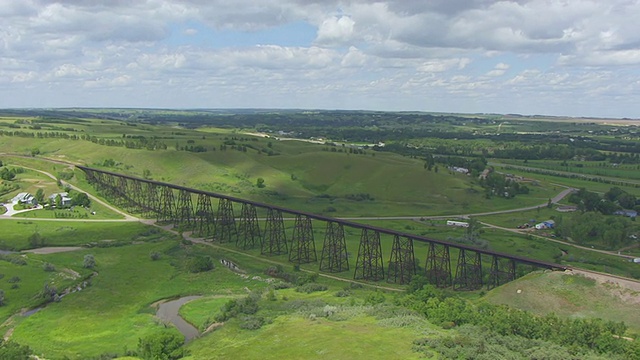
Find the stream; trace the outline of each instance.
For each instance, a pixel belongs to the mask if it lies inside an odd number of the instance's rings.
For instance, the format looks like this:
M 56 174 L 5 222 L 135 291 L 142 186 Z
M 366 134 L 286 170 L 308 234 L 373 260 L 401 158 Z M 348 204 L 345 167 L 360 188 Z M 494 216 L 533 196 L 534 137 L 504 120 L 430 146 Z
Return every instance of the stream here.
M 156 316 L 162 320 L 170 322 L 175 325 L 178 330 L 184 335 L 186 343 L 200 335 L 199 330 L 195 327 L 183 319 L 178 313 L 181 306 L 190 301 L 201 298 L 203 296 L 187 296 L 174 300 L 165 302 L 160 304 L 156 313 Z

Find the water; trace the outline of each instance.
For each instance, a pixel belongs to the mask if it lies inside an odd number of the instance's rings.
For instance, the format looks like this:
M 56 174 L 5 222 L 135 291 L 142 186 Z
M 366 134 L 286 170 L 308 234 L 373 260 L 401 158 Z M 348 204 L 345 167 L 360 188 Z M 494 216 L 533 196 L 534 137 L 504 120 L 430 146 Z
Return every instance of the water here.
M 190 301 L 200 298 L 202 296 L 188 296 L 160 304 L 156 313 L 156 316 L 162 320 L 171 322 L 185 337 L 185 343 L 199 336 L 200 335 L 198 329 L 183 319 L 178 313 L 181 306 Z

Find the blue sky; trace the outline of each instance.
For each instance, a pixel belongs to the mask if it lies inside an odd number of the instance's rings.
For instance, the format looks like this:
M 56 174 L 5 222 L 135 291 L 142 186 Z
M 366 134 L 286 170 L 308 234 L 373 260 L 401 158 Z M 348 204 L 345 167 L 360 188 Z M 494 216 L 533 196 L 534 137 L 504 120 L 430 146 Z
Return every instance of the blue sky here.
M 525 0 L 513 1 L 459 0 L 316 1 L 312 0 L 165 0 L 113 1 L 75 0 L 0 0 L 0 108 L 45 107 L 277 108 L 412 110 L 473 113 L 480 112 L 640 118 L 640 29 L 635 16 L 640 13 L 640 1 L 621 0 Z

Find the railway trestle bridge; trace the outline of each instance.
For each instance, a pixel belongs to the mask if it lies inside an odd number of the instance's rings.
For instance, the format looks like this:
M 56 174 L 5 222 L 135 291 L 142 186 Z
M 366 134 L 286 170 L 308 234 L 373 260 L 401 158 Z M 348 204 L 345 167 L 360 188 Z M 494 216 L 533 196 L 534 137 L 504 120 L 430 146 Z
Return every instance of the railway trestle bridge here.
M 288 255 L 288 260 L 295 264 L 319 263 L 319 272 L 336 273 L 350 271 L 349 254 L 345 237 L 345 229 L 360 232 L 360 240 L 354 268 L 354 279 L 369 281 L 385 280 L 394 283 L 407 284 L 417 272 L 414 243 L 419 242 L 427 245 L 424 273 L 429 282 L 438 287 L 451 287 L 455 290 L 476 290 L 485 286 L 489 289 L 513 280 L 520 274 L 537 269 L 566 270 L 566 266 L 401 232 L 393 230 L 296 210 L 172 184 L 76 165 L 84 172 L 89 183 L 117 205 L 131 211 L 175 226 L 217 243 L 233 243 L 242 250 L 259 248 L 264 256 Z M 319 261 L 314 236 L 314 227 L 322 226 L 323 222 L 325 230 Z M 392 236 L 391 252 L 385 266 L 382 250 L 381 236 Z M 457 261 L 452 268 L 451 252 L 457 253 Z M 293 220 L 293 230 L 287 229 L 285 221 Z

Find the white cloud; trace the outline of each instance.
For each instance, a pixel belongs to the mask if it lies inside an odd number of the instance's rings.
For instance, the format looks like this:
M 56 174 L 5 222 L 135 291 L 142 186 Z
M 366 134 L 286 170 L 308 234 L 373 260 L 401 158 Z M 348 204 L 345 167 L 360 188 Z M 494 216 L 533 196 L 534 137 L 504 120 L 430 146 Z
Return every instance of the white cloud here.
M 335 16 L 323 21 L 318 30 L 317 39 L 317 43 L 328 44 L 342 44 L 347 43 L 351 40 L 354 30 L 355 21 L 347 16 L 335 17 Z
M 489 71 L 486 75 L 492 77 L 496 77 L 504 75 L 509 68 L 510 66 L 507 64 L 501 62 L 501 63 L 496 64 L 496 65 L 493 70 Z
M 344 107 L 486 112 L 507 109 L 511 112 L 526 112 L 540 106 L 563 113 L 619 114 L 626 116 L 640 116 L 634 102 L 640 101 L 640 26 L 635 17 L 640 11 L 640 2 L 624 0 L 579 0 L 559 1 L 537 0 L 500 1 L 484 0 L 451 1 L 385 0 L 373 2 L 364 0 L 233 0 L 111 0 L 0 0 L 0 107 L 81 105 L 176 106 L 239 106 Z M 303 23 L 313 29 L 307 34 L 281 34 L 281 29 Z M 219 37 L 208 43 L 209 34 Z

